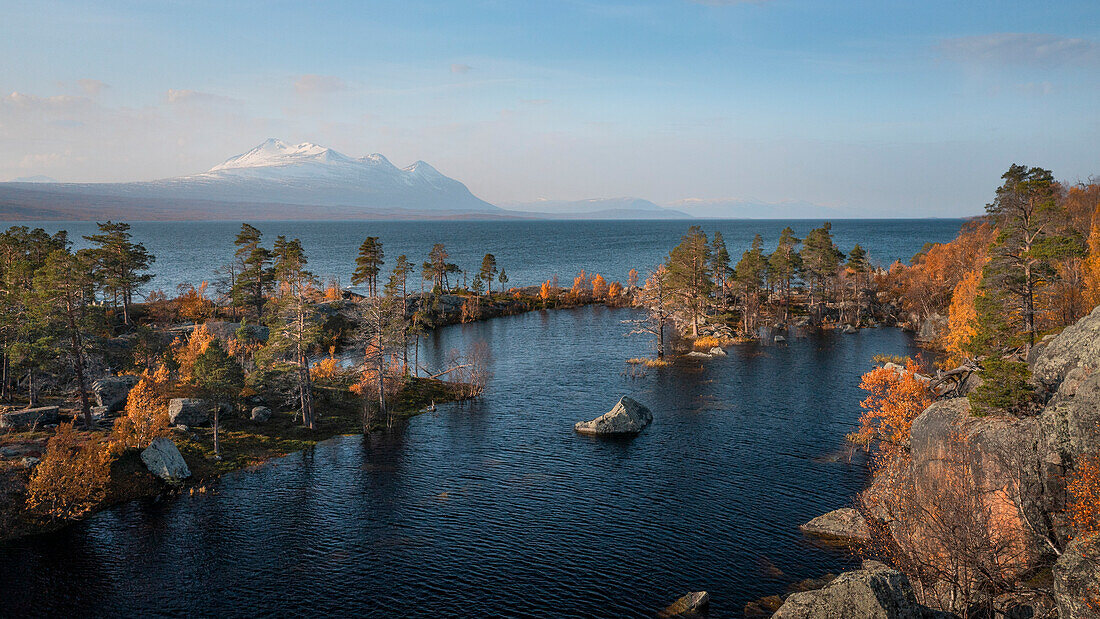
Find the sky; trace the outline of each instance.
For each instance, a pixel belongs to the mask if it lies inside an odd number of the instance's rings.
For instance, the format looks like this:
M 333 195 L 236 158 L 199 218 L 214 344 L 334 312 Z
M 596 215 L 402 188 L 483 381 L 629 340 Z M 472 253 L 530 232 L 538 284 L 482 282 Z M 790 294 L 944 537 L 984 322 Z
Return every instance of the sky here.
M 0 180 L 41 175 L 65 182 L 149 180 L 201 172 L 270 138 L 322 144 L 356 157 L 380 151 L 399 166 L 423 159 L 492 203 L 636 196 L 667 205 L 748 201 L 780 207 L 791 203 L 820 205 L 858 216 L 958 216 L 980 213 L 1010 163 L 1043 166 L 1071 183 L 1100 173 L 1100 2 L 759 0 L 552 0 L 283 2 L 187 0 L 109 2 L 37 0 L 0 4 Z

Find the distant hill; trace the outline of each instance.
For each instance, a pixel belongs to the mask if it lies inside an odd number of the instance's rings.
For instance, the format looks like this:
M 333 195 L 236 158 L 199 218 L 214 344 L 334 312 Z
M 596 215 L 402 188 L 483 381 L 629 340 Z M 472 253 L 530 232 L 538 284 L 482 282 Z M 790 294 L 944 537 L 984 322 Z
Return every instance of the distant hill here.
M 660 206 L 648 200 L 630 197 L 620 198 L 598 198 L 572 201 L 552 200 L 540 200 L 532 202 L 502 204 L 503 209 L 542 218 L 577 219 L 677 219 L 690 218 L 690 214 Z
M 824 206 L 802 201 L 766 202 L 755 200 L 725 199 L 693 199 L 680 200 L 669 203 L 668 207 L 683 211 L 694 217 L 703 218 L 758 219 L 791 219 L 846 218 L 854 216 L 842 209 Z
M 488 218 L 513 216 L 473 195 L 463 183 L 443 175 L 422 160 L 402 169 L 395 166 L 379 153 L 356 159 L 312 143 L 292 145 L 271 138 L 246 153 L 233 157 L 201 174 L 144 182 L 116 183 L 76 183 L 20 182 L 0 183 L 0 219 L 89 219 L 110 217 L 133 219 L 321 219 L 395 217 L 465 218 L 478 213 Z

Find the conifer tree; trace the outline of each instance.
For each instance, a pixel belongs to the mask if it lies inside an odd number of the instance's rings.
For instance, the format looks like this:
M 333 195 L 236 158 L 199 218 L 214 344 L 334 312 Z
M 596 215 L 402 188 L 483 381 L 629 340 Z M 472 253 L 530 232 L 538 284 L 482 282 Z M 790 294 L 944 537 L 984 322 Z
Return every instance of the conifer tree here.
M 492 295 L 491 285 L 493 280 L 497 273 L 497 266 L 495 256 L 488 252 L 483 258 L 480 269 L 476 279 L 483 280 L 486 284 L 488 294 Z
M 351 279 L 353 285 L 367 284 L 368 296 L 374 297 L 378 294 L 377 284 L 378 276 L 384 263 L 384 254 L 382 244 L 377 237 L 367 237 L 360 247 L 358 256 L 356 260 L 357 267 Z
M 691 226 L 678 245 L 670 252 L 667 264 L 667 286 L 677 310 L 682 313 L 693 337 L 697 337 L 701 320 L 706 311 L 709 296 L 714 285 L 710 273 L 710 247 L 705 234 L 699 226 Z
M 744 252 L 740 260 L 735 267 L 734 275 L 742 302 L 742 332 L 747 335 L 751 334 L 755 331 L 760 305 L 760 294 L 765 282 L 767 263 L 763 251 L 763 242 L 761 237 L 758 233 L 754 238 L 750 250 Z
M 273 274 L 270 267 L 272 258 L 271 252 L 260 245 L 262 234 L 258 229 L 244 222 L 234 242 L 236 247 L 234 259 L 237 264 L 235 277 L 230 294 L 234 306 L 253 310 L 257 319 L 262 317 L 264 306 L 273 281 Z
M 96 283 L 113 302 L 115 306 L 121 301 L 124 323 L 130 324 L 129 310 L 134 292 L 153 279 L 153 274 L 146 272 L 156 258 L 140 243 L 132 243 L 129 223 L 115 222 L 108 221 L 104 223 L 96 223 L 100 233 L 83 237 L 95 246 L 81 251 L 86 254 Z
M 789 320 L 792 285 L 802 266 L 801 256 L 796 247 L 802 242 L 795 236 L 793 231 L 789 226 L 782 229 L 777 248 L 768 258 L 768 278 L 771 285 L 777 287 L 782 293 L 784 301 L 784 321 Z

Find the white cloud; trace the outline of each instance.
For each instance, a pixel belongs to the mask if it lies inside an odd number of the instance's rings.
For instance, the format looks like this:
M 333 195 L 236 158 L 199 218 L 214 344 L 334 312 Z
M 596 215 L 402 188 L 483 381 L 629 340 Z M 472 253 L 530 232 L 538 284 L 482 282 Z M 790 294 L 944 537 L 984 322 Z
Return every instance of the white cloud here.
M 470 72 L 474 68 L 471 66 L 466 64 L 456 63 L 450 65 L 450 69 L 451 73 L 458 74 L 464 74 Z
M 233 99 L 220 95 L 187 89 L 169 89 L 165 95 L 165 100 L 170 104 L 203 105 L 229 103 L 234 101 Z
M 944 57 L 954 61 L 968 63 L 1006 65 L 1026 65 L 1044 67 L 1100 63 L 1100 45 L 1089 39 L 1063 37 L 1055 35 L 1034 33 L 995 33 L 991 34 L 947 39 L 939 44 L 938 49 Z
M 105 89 L 110 86 L 99 80 L 93 79 L 77 79 L 77 84 L 85 94 L 91 97 L 97 96 Z
M 305 95 L 320 94 L 327 94 L 345 90 L 347 86 L 343 79 L 335 76 L 312 74 L 305 74 L 298 77 L 294 84 L 294 88 L 297 93 Z

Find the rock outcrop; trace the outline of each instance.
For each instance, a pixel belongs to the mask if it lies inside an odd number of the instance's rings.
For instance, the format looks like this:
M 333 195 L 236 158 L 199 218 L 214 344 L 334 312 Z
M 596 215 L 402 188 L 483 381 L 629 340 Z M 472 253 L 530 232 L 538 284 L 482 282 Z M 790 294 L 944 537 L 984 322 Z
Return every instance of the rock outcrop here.
M 909 579 L 902 573 L 875 561 L 864 561 L 862 569 L 844 573 L 822 588 L 790 595 L 774 615 L 773 619 L 833 619 L 850 618 L 885 619 L 920 619 L 937 616 L 935 612 L 918 603 Z
M 162 437 L 153 440 L 149 447 L 142 451 L 140 455 L 143 462 L 151 473 L 166 481 L 177 482 L 190 477 L 191 473 L 186 463 L 174 442 L 167 438 Z
M 0 415 L 0 429 L 27 430 L 36 427 L 40 428 L 47 424 L 56 424 L 59 420 L 59 407 L 55 406 L 40 407 L 7 412 Z
M 1033 377 L 1050 390 L 1055 390 L 1073 369 L 1080 367 L 1092 374 L 1100 369 L 1100 305 L 1091 313 L 1046 342 L 1033 357 L 1031 364 Z
M 92 389 L 98 406 L 105 407 L 107 412 L 118 412 L 124 409 L 129 394 L 140 378 L 132 375 L 109 376 L 98 379 L 92 383 Z
M 710 598 L 708 593 L 704 591 L 692 592 L 681 597 L 671 604 L 657 615 L 662 618 L 668 618 L 691 617 L 705 610 L 709 605 Z
M 1059 619 L 1082 619 L 1100 616 L 1100 534 L 1079 538 L 1069 544 L 1053 568 L 1055 598 L 1059 611 Z
M 585 422 L 577 422 L 574 427 L 577 433 L 606 436 L 637 434 L 652 421 L 652 414 L 648 408 L 628 396 L 624 396 L 619 401 L 609 412 L 593 420 Z
M 209 422 L 211 406 L 206 400 L 193 398 L 173 398 L 169 402 L 168 410 L 170 425 L 198 426 Z
M 259 423 L 264 423 L 270 420 L 273 411 L 267 406 L 257 406 L 253 408 L 252 407 L 250 417 L 251 421 Z
M 848 544 L 866 542 L 870 540 L 870 532 L 866 521 L 859 511 L 853 508 L 840 508 L 817 517 L 799 527 L 804 533 L 827 540 Z

